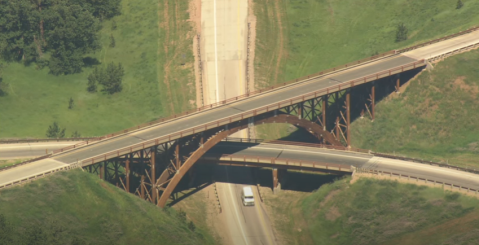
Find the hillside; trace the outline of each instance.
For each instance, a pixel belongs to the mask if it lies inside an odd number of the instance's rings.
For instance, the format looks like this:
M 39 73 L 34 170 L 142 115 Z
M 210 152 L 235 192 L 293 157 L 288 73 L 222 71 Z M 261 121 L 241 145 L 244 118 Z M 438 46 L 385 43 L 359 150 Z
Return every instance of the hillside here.
M 403 93 L 396 95 L 392 95 L 387 99 L 378 103 L 376 107 L 376 120 L 372 123 L 368 120 L 356 120 L 352 125 L 352 144 L 357 147 L 383 152 L 387 152 L 441 161 L 447 161 L 453 164 L 476 168 L 479 167 L 479 112 L 479 72 L 477 68 L 479 64 L 479 49 L 469 52 L 451 57 L 435 65 L 433 71 L 425 71 L 416 78 L 409 82 Z
M 412 45 L 447 35 L 479 25 L 479 2 L 472 0 L 463 0 L 464 6 L 456 10 L 456 1 L 446 0 L 425 0 L 421 1 L 407 0 L 396 1 L 382 0 L 340 0 L 318 1 L 309 0 L 295 1 L 277 1 L 255 0 L 254 11 L 257 18 L 256 32 L 255 69 L 255 85 L 260 88 L 287 81 L 373 55 L 379 53 Z M 281 138 L 288 134 L 286 127 L 262 126 L 259 135 L 263 138 Z M 408 40 L 395 43 L 397 27 L 401 22 L 408 28 Z
M 83 72 L 71 75 L 56 75 L 49 74 L 48 68 L 40 69 L 34 62 L 28 66 L 14 62 L 3 62 L 2 77 L 6 87 L 7 96 L 0 96 L 0 138 L 25 137 L 33 137 L 44 138 L 47 129 L 55 120 L 62 128 L 66 128 L 67 138 L 76 130 L 83 136 L 99 136 L 146 122 L 194 107 L 194 86 L 187 85 L 195 80 L 192 66 L 193 60 L 191 39 L 187 39 L 188 34 L 192 29 L 187 12 L 189 2 L 166 0 L 147 0 L 141 1 L 121 0 L 121 15 L 102 21 L 100 33 L 101 50 L 86 55 L 87 66 L 83 68 Z M 87 92 L 88 75 L 93 71 L 94 67 L 104 67 L 111 62 L 121 63 L 124 68 L 123 91 L 112 95 Z M 70 97 L 75 101 L 72 109 L 68 109 Z M 115 40 L 115 46 L 111 47 L 111 35 Z
M 192 230 L 189 220 L 171 208 L 162 210 L 151 204 L 123 191 L 116 187 L 101 180 L 97 176 L 78 170 L 61 172 L 25 185 L 4 190 L 0 192 L 0 244 L 26 244 L 29 239 L 35 238 L 38 244 L 202 244 L 215 244 L 214 238 L 201 227 Z M 11 228 L 11 232 L 2 233 L 9 230 L 3 226 L 2 215 Z M 2 243 L 6 237 L 12 238 L 9 243 Z
M 265 197 L 269 212 L 273 214 L 275 227 L 279 233 L 278 238 L 285 244 L 415 244 L 476 244 L 479 237 L 479 200 L 436 188 L 406 184 L 401 184 L 396 181 L 361 178 L 351 185 L 349 177 L 322 186 L 316 191 L 312 193 L 306 193 L 287 191 L 283 191 L 275 195 L 270 194 Z

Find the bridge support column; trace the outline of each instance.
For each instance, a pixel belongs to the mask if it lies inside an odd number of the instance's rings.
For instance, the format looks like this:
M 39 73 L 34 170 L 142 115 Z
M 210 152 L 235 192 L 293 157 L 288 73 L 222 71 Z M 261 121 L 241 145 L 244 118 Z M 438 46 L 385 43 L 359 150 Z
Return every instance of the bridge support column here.
M 155 168 L 156 162 L 156 155 L 157 147 L 155 146 L 151 148 L 150 156 L 151 170 L 151 202 L 155 204 L 157 203 L 157 195 L 158 191 L 156 187 L 156 166 Z
M 372 121 L 374 121 L 375 117 L 375 84 L 373 81 L 371 91 L 371 113 Z
M 323 96 L 322 101 L 322 118 L 323 130 L 327 131 L 326 127 L 327 123 L 326 118 L 326 113 L 328 102 L 328 95 L 324 95 L 326 96 Z
M 130 193 L 130 162 L 131 154 L 130 154 L 126 156 L 128 157 L 127 158 L 125 162 L 125 170 L 126 180 L 126 184 L 125 189 L 126 187 L 126 192 Z
M 281 184 L 279 183 L 278 174 L 278 170 L 277 168 L 273 168 L 272 170 L 273 184 L 273 193 L 276 194 L 281 188 Z
M 349 148 L 351 147 L 350 138 L 350 90 L 349 88 L 346 92 L 346 117 L 347 123 L 346 127 L 347 147 Z
M 100 162 L 100 168 L 99 175 L 100 179 L 104 180 L 104 172 L 105 172 L 104 170 L 106 162 L 102 162 L 101 164 Z
M 399 95 L 400 91 L 399 88 L 400 90 L 400 75 L 397 75 L 396 84 L 396 93 L 398 93 Z

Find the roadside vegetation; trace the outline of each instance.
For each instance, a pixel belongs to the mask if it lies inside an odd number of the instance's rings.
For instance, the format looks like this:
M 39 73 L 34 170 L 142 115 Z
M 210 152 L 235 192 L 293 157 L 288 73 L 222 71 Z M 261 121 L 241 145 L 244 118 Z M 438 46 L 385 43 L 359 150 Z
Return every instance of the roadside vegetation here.
M 425 71 L 416 78 L 410 81 L 404 92 L 398 95 L 394 94 L 376 105 L 376 120 L 372 123 L 368 120 L 356 120 L 352 125 L 352 143 L 355 147 L 374 150 L 380 152 L 386 152 L 438 161 L 448 162 L 450 164 L 465 166 L 478 169 L 479 165 L 479 129 L 478 125 L 479 117 L 478 111 L 479 105 L 479 72 L 477 68 L 479 64 L 479 49 L 451 57 L 437 63 L 432 71 Z
M 29 159 L 10 159 L 8 160 L 0 160 L 0 170 L 4 168 L 12 166 L 23 162 Z
M 56 43 L 48 41 L 48 33 L 45 28 L 45 40 L 46 47 L 39 49 L 35 40 L 40 40 L 40 32 L 28 33 L 32 40 L 25 48 L 25 58 L 14 49 L 7 53 L 11 56 L 2 55 L 0 63 L 0 107 L 1 123 L 0 138 L 16 138 L 31 137 L 44 138 L 46 130 L 55 122 L 65 129 L 65 138 L 75 132 L 84 136 L 98 136 L 117 131 L 194 107 L 194 88 L 193 57 L 191 47 L 192 43 L 188 35 L 192 28 L 188 20 L 188 1 L 157 0 L 136 1 L 129 0 L 113 1 L 87 1 L 63 0 L 61 1 L 37 1 L 46 5 L 41 10 L 47 14 L 47 5 L 59 2 L 62 8 L 69 3 L 87 4 L 108 3 L 119 3 L 119 12 L 108 16 L 90 9 L 90 13 L 93 17 L 88 34 L 82 32 L 82 35 L 94 37 L 89 48 L 72 49 L 72 62 L 54 61 L 56 47 L 48 47 Z M 38 7 L 31 1 L 21 0 L 22 4 L 27 6 L 29 10 L 38 12 Z M 71 64 L 74 68 L 59 67 L 62 72 L 57 72 L 49 67 L 56 64 L 61 65 Z M 0 11 L 17 1 L 1 1 Z M 108 77 L 102 76 L 102 70 L 116 75 Z M 41 19 L 34 19 L 33 23 L 35 27 L 39 26 Z M 36 57 L 27 62 L 29 55 Z M 2 37 L 0 47 L 5 47 Z M 45 19 L 45 27 L 49 22 Z
M 192 222 L 186 216 L 184 212 L 178 212 L 171 208 L 161 209 L 133 195 L 125 193 L 118 188 L 101 180 L 97 176 L 78 170 L 61 172 L 25 185 L 4 190 L 0 194 L 0 244 L 130 244 L 214 244 L 214 240 L 206 230 Z
M 290 80 L 387 51 L 413 45 L 422 42 L 458 32 L 479 24 L 479 2 L 471 0 L 463 0 L 460 4 L 450 0 L 429 0 L 421 1 L 407 0 L 403 1 L 373 0 L 342 0 L 320 1 L 307 0 L 299 1 L 278 1 L 256 0 L 254 7 L 255 14 L 257 18 L 255 60 L 255 82 L 258 89 Z M 274 131 L 287 131 L 286 126 L 280 127 L 267 125 L 262 127 L 274 127 L 267 132 L 270 138 L 282 136 Z M 262 133 L 262 128 L 259 135 L 267 135 Z
M 270 194 L 265 198 L 266 203 L 276 222 L 274 222 L 279 238 L 285 244 L 475 244 L 479 238 L 479 201 L 475 198 L 466 196 L 437 188 L 398 183 L 397 181 L 361 178 L 351 185 L 349 177 L 322 186 L 316 191 L 312 193 L 306 193 L 283 191 L 275 195 Z

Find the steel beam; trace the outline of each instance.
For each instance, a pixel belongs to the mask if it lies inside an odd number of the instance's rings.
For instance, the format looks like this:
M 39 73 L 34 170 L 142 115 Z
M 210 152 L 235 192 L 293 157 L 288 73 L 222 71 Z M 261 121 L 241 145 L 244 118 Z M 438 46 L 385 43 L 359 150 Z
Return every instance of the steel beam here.
M 150 200 L 154 203 L 156 203 L 157 196 L 156 181 L 156 166 L 155 168 L 156 162 L 156 151 L 157 147 L 155 146 L 150 149 L 151 152 L 150 153 L 151 161 L 150 159 L 151 167 L 151 192 L 152 200 Z
M 278 169 L 276 168 L 272 168 L 273 185 L 273 189 L 276 189 L 278 186 Z
M 351 141 L 350 132 L 350 91 L 349 88 L 346 92 L 346 114 L 347 120 L 346 129 L 347 147 L 350 148 L 351 146 L 351 144 L 350 139 Z
M 328 100 L 328 95 L 324 95 L 326 96 L 323 96 L 322 101 L 322 116 L 323 130 L 327 131 L 325 130 L 327 130 L 326 126 L 327 127 L 326 115 Z
M 104 162 L 100 163 L 100 169 L 99 173 L 100 171 L 99 175 L 100 179 L 104 179 L 104 165 L 108 162 Z
M 371 111 L 372 121 L 374 121 L 375 117 L 375 84 L 373 81 L 371 91 Z
M 125 167 L 126 183 L 126 190 L 129 194 L 130 190 L 130 162 L 131 154 L 129 154 L 128 153 L 127 158 L 125 162 Z

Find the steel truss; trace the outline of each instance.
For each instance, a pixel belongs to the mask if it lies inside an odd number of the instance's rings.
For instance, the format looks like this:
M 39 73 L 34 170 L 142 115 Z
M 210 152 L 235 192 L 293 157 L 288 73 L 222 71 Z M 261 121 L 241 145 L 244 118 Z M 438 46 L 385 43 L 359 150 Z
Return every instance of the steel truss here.
M 112 183 L 123 189 L 127 192 L 132 193 L 163 208 L 171 198 L 175 200 L 174 190 L 183 177 L 203 155 L 207 151 L 223 139 L 240 130 L 267 123 L 288 123 L 304 129 L 316 137 L 319 141 L 333 145 L 345 145 L 350 147 L 351 137 L 350 127 L 351 119 L 355 117 L 364 117 L 366 113 L 373 121 L 375 117 L 376 83 L 373 82 L 287 106 L 279 109 L 214 128 L 192 135 L 144 149 L 96 164 L 85 167 L 89 171 L 98 175 L 103 179 Z M 396 82 L 397 87 L 397 79 L 381 79 Z

